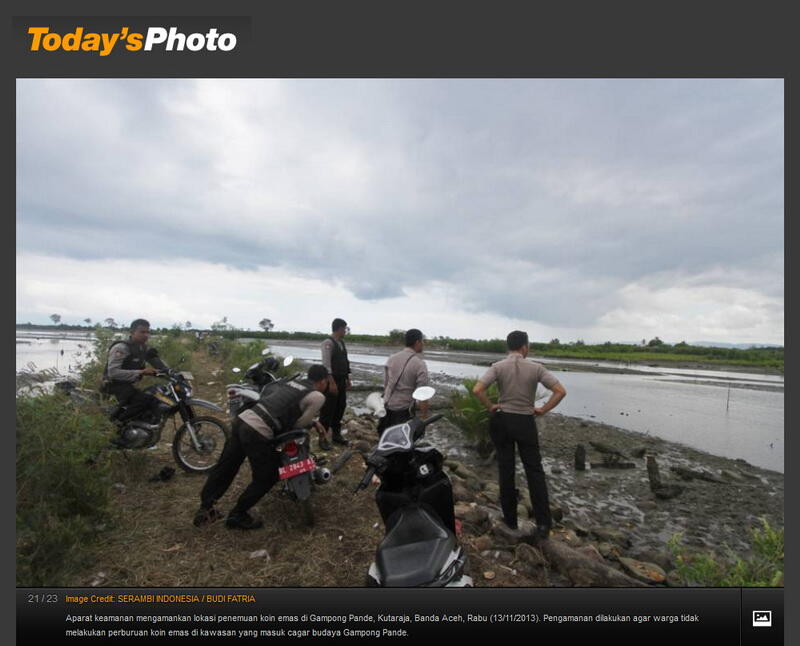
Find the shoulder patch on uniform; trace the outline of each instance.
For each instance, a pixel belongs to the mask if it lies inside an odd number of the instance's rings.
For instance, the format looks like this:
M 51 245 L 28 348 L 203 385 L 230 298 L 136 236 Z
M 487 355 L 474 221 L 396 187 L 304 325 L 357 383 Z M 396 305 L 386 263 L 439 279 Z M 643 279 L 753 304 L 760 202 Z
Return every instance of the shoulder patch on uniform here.
M 305 390 L 306 388 L 302 385 L 296 382 L 292 381 L 288 382 L 288 385 L 296 389 L 301 390 Z
M 123 349 L 117 349 L 113 353 L 115 357 L 119 356 L 123 356 L 125 353 Z

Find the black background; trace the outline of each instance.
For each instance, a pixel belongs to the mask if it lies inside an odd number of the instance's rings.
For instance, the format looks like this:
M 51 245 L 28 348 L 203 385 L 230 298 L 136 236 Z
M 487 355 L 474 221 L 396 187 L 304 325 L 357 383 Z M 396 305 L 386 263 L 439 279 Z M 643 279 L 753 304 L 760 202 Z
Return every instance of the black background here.
M 241 2 L 216 3 L 200 0 L 190 3 L 141 2 L 137 3 L 71 2 L 7 3 L 10 8 L 4 45 L 7 60 L 6 149 L 11 162 L 6 173 L 8 214 L 14 212 L 14 79 L 20 77 L 576 77 L 766 77 L 785 78 L 787 144 L 791 130 L 792 78 L 789 65 L 796 36 L 788 2 L 753 3 L 735 2 L 563 2 L 557 3 L 440 1 L 392 3 L 365 1 L 253 3 Z M 358 590 L 256 590 L 260 602 L 318 611 L 346 603 L 345 611 L 377 612 L 375 605 L 397 598 L 407 613 L 417 603 L 421 612 L 444 609 L 447 601 L 464 613 L 502 606 L 505 611 L 531 603 L 556 604 L 559 612 L 579 613 L 586 604 L 615 602 L 613 611 L 651 614 L 670 605 L 720 620 L 718 632 L 693 632 L 687 643 L 734 643 L 729 622 L 740 622 L 742 643 L 768 643 L 768 636 L 748 628 L 752 609 L 783 596 L 783 590 L 652 590 L 644 592 L 619 590 L 490 590 L 458 591 L 394 591 L 369 592 Z M 149 26 L 176 26 L 186 33 L 230 26 L 239 41 L 234 52 L 200 53 L 155 52 L 101 57 L 89 53 L 28 52 L 27 26 L 35 15 L 39 25 L 44 16 L 56 31 L 79 25 L 114 31 L 124 25 L 143 31 Z M 25 627 L 25 644 L 39 631 L 62 635 L 64 607 L 34 607 L 19 603 L 18 629 Z M 13 299 L 13 218 L 0 219 L 7 228 L 6 299 Z M 630 632 L 636 643 L 671 643 L 687 637 L 661 625 L 662 634 Z M 6 582 L 13 576 L 14 537 L 9 524 L 3 536 Z M 3 495 L 13 500 L 11 436 L 9 432 Z M 489 631 L 494 638 L 536 637 L 535 632 L 516 634 L 507 626 Z M 5 413 L 11 421 L 11 390 L 8 370 Z M 778 638 L 782 617 L 776 614 L 769 635 Z M 794 443 L 789 433 L 786 438 L 786 462 L 790 464 Z M 592 643 L 607 641 L 595 632 L 580 636 Z M 6 603 L 6 627 L 12 628 L 12 603 Z M 785 398 L 789 420 L 794 419 L 792 397 Z M 791 298 L 786 303 L 786 322 L 793 320 Z M 791 182 L 786 183 L 786 209 L 790 207 Z M 578 634 L 559 631 L 568 644 Z M 787 145 L 787 176 L 791 178 L 789 150 Z M 580 627 L 562 624 L 559 628 L 569 631 Z M 615 643 L 627 643 L 624 637 L 614 637 Z

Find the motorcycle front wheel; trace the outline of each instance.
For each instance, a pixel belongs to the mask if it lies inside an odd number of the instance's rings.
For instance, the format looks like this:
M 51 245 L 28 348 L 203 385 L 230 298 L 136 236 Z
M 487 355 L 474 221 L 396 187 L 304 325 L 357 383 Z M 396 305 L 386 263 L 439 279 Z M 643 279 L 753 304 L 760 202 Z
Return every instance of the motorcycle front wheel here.
M 206 472 L 215 466 L 221 455 L 229 432 L 225 425 L 215 418 L 200 416 L 186 422 L 175 433 L 172 446 L 173 457 L 178 465 L 187 472 L 199 473 Z M 199 450 L 195 445 L 188 427 L 190 423 L 199 443 Z

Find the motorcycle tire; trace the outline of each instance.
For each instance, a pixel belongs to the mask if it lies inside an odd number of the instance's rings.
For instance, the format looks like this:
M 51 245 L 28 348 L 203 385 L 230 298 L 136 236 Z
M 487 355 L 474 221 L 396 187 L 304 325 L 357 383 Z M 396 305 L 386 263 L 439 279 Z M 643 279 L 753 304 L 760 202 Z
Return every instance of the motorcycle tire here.
M 192 419 L 191 423 L 194 428 L 202 446 L 200 451 L 195 450 L 186 422 L 176 431 L 172 445 L 172 453 L 177 464 L 184 470 L 191 473 L 205 473 L 214 467 L 221 456 L 225 443 L 231 433 L 221 421 L 212 417 L 199 416 Z

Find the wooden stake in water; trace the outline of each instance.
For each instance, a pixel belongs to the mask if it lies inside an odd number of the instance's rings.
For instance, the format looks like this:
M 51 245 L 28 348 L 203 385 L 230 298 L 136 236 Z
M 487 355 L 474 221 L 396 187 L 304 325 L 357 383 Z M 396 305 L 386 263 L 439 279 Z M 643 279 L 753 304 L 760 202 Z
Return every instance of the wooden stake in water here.
M 726 413 L 729 409 L 730 393 L 730 383 L 728 387 L 726 406 Z

